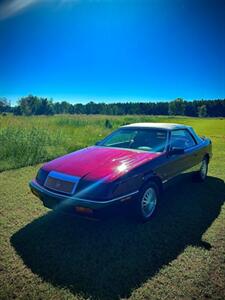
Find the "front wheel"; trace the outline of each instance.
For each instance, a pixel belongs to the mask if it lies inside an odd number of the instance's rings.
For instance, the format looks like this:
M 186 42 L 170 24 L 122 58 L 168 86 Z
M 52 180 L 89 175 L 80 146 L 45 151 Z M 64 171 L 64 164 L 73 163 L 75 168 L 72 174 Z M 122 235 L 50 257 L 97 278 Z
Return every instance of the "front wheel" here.
M 156 183 L 152 182 L 151 182 L 147 184 L 141 189 L 136 205 L 136 212 L 139 219 L 143 222 L 145 222 L 152 218 L 156 211 L 158 205 L 159 199 L 159 189 Z

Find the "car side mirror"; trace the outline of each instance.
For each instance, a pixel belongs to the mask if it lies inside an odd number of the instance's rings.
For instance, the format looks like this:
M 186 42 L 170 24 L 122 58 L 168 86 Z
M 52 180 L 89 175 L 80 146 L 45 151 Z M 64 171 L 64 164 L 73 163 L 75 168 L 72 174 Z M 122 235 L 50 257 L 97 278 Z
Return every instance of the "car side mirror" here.
M 175 147 L 171 148 L 171 150 L 169 152 L 170 155 L 179 155 L 184 154 L 184 149 L 182 148 L 178 148 Z

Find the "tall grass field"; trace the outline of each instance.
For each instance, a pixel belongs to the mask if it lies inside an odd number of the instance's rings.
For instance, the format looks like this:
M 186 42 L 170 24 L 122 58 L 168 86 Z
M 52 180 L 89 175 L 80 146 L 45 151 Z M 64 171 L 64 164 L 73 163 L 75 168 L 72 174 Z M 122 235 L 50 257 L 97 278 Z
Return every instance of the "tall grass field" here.
M 35 117 L 9 116 L 0 116 L 0 299 L 110 299 L 225 299 L 225 164 L 225 119 L 213 118 L 163 117 L 149 116 L 100 116 L 68 115 Z M 115 212 L 113 216 L 99 221 L 88 220 L 62 214 L 48 210 L 29 190 L 28 183 L 35 175 L 41 163 L 95 143 L 120 126 L 134 122 L 167 122 L 191 125 L 199 135 L 204 135 L 212 139 L 213 147 L 213 158 L 209 166 L 209 175 L 205 183 L 195 183 L 190 180 L 182 182 L 178 185 L 168 189 L 163 197 L 158 214 L 154 219 L 145 224 L 137 224 L 127 208 Z

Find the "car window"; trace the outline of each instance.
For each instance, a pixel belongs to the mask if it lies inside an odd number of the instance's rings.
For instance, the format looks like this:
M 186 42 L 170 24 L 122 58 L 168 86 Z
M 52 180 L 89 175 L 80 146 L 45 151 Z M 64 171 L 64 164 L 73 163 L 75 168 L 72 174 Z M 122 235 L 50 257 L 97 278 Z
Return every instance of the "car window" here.
M 153 129 L 131 128 L 127 129 L 123 128 L 118 130 L 106 138 L 101 142 L 97 145 L 108 147 L 118 147 L 123 148 L 140 150 L 152 152 L 161 152 L 165 151 L 167 138 L 167 130 Z
M 193 138 L 190 133 L 186 130 L 185 129 L 183 130 L 175 130 L 171 132 L 171 135 L 170 144 L 172 148 L 180 148 L 185 149 L 193 146 L 196 145 L 196 144 Z
M 118 132 L 121 134 L 117 134 L 117 132 L 116 132 L 110 136 L 110 139 L 106 140 L 105 144 L 108 146 L 112 146 L 116 144 L 130 142 L 134 137 L 136 133 L 136 131 L 132 131 L 126 130 Z

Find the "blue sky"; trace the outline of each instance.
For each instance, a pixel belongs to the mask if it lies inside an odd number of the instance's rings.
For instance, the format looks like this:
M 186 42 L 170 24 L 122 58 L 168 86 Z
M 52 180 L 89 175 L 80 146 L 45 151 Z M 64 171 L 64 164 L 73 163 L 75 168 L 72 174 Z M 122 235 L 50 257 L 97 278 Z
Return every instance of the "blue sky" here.
M 20 97 L 30 94 L 41 96 L 51 97 L 56 100 L 67 100 L 72 102 L 103 101 L 125 101 L 170 100 L 179 97 L 190 100 L 195 99 L 206 99 L 225 98 L 225 0 L 157 0 L 141 1 L 91 0 L 12 0 L 10 1 L 0 1 L 0 96 L 5 96 L 14 101 Z

